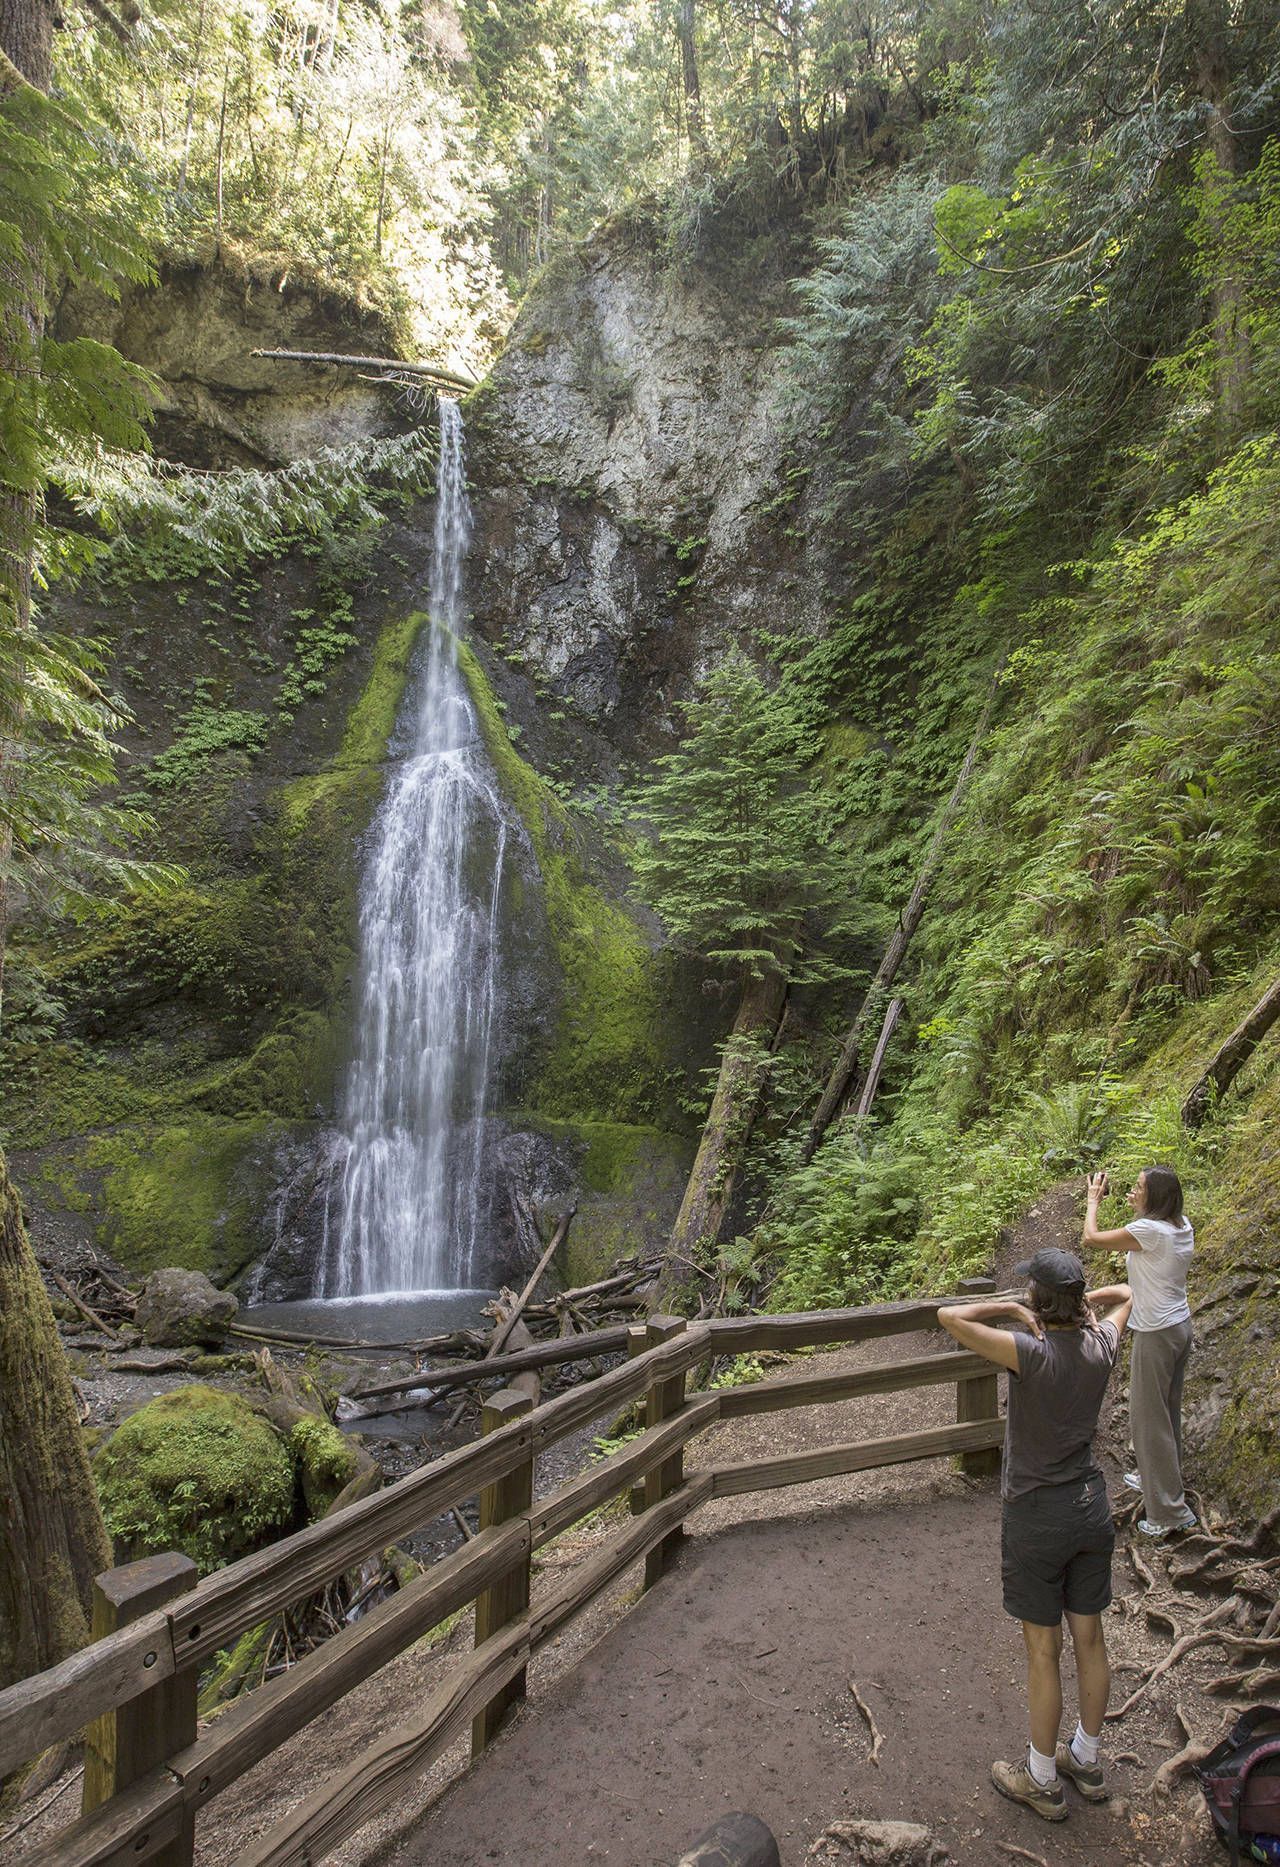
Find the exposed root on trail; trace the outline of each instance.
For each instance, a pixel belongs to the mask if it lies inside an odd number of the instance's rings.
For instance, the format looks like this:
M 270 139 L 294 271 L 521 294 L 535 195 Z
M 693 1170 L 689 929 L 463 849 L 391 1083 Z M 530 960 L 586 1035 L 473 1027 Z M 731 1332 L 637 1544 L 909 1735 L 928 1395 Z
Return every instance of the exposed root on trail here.
M 855 1681 L 851 1679 L 848 1682 L 848 1689 L 858 1710 L 867 1726 L 872 1745 L 868 1758 L 869 1763 L 878 1767 L 879 1754 L 884 1742 L 884 1738 L 878 1727 L 871 1711 L 862 1696 Z
M 1224 1649 L 1230 1668 L 1203 1688 L 1216 1696 L 1252 1698 L 1274 1690 L 1280 1683 L 1280 1668 L 1266 1663 L 1280 1656 L 1280 1556 L 1262 1554 L 1280 1517 L 1280 1509 L 1270 1512 L 1249 1538 L 1199 1531 L 1181 1539 L 1162 1569 L 1131 1540 L 1127 1547 L 1128 1559 L 1144 1590 L 1131 1612 L 1140 1614 L 1151 1627 L 1167 1632 L 1172 1643 L 1166 1655 L 1145 1671 L 1125 1702 L 1107 1713 L 1108 1722 L 1118 1722 L 1190 1653 L 1214 1644 Z M 1156 1785 L 1169 1785 L 1186 1758 L 1182 1752 L 1158 1771 Z M 1229 1590 L 1215 1606 L 1200 1612 L 1206 1590 Z
M 1160 1765 L 1145 1793 L 1161 1797 L 1169 1795 L 1182 1774 L 1206 1758 L 1218 1740 L 1216 1736 L 1205 1741 L 1197 1738 L 1183 1705 L 1179 1703 L 1174 1709 L 1186 1740 L 1182 1748 Z
M 1028 1849 L 1009 1842 L 997 1840 L 994 1845 L 1001 1851 L 1013 1858 L 1033 1863 L 1033 1867 L 1049 1867 L 1044 1857 Z

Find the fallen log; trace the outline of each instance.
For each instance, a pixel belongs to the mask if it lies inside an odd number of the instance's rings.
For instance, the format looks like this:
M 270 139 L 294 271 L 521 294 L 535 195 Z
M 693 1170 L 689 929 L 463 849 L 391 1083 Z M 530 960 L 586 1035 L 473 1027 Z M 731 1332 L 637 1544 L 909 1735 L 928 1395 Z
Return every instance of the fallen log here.
M 269 349 L 256 349 L 251 354 L 258 358 L 335 366 L 347 366 L 379 369 L 390 373 L 419 375 L 465 391 L 477 387 L 475 379 L 466 377 L 432 364 L 416 363 L 400 359 L 336 353 L 316 353 Z
M 1248 1015 L 1223 1043 L 1184 1101 L 1181 1110 L 1181 1119 L 1186 1126 L 1196 1128 L 1204 1121 L 1214 1101 L 1224 1093 L 1273 1024 L 1280 1018 L 1280 979 L 1277 979 Z
M 801 1154 L 805 1165 L 811 1160 L 848 1091 L 858 1065 L 861 1042 L 866 1025 L 885 999 L 924 913 L 927 898 L 941 862 L 944 845 L 969 782 L 987 729 L 997 693 L 1003 662 L 993 678 L 983 711 L 949 798 L 936 827 L 910 897 L 901 912 L 876 973 L 848 1033 L 814 1115 Z
M 538 1283 L 567 1234 L 577 1206 L 570 1206 L 556 1226 L 551 1239 L 538 1263 L 504 1322 L 495 1332 L 484 1359 L 491 1360 L 498 1356 L 515 1329 Z
M 444 1368 L 424 1370 L 415 1375 L 361 1390 L 350 1397 L 355 1403 L 391 1394 L 404 1394 L 419 1390 L 430 1390 L 433 1395 L 453 1388 L 528 1369 L 587 1359 L 604 1354 L 626 1351 L 628 1325 L 619 1325 L 567 1340 L 557 1338 L 518 1352 L 476 1362 L 459 1369 Z

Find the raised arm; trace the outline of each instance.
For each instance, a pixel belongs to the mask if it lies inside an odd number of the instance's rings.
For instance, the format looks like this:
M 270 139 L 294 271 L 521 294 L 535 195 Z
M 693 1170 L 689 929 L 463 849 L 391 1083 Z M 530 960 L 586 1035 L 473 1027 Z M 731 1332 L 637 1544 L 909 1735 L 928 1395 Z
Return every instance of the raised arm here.
M 1104 1171 L 1089 1176 L 1087 1183 L 1086 1212 L 1082 1235 L 1082 1246 L 1111 1251 L 1141 1249 L 1140 1242 L 1126 1227 L 1101 1231 L 1097 1224 L 1097 1211 L 1100 1200 L 1107 1192 L 1108 1180 Z
M 1113 1322 L 1122 1335 L 1129 1316 L 1133 1299 L 1132 1289 L 1126 1283 L 1087 1291 L 1086 1298 L 1101 1321 Z
M 1038 1338 L 1043 1336 L 1042 1327 L 1029 1309 L 1015 1299 L 996 1299 L 940 1307 L 937 1314 L 938 1323 L 948 1331 L 959 1344 L 1017 1375 L 1019 1371 L 1018 1348 L 1012 1335 L 992 1325 L 998 1321 L 1016 1322 Z

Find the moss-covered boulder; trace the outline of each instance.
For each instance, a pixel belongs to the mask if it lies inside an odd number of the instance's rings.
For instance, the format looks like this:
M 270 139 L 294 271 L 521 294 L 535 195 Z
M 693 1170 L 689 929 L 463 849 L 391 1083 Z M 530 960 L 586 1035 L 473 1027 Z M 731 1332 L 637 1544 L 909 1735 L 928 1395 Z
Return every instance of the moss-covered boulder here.
M 127 1419 L 93 1460 L 104 1517 L 122 1561 L 169 1549 L 183 1550 L 206 1573 L 279 1537 L 294 1526 L 297 1516 L 298 1477 L 290 1450 L 269 1424 L 242 1397 L 196 1384 L 159 1396 Z

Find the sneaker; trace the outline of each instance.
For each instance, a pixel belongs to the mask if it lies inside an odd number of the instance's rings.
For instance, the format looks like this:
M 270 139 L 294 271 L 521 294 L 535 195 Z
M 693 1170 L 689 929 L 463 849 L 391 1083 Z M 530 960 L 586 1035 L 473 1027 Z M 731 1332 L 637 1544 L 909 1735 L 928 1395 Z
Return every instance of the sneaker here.
M 1109 1800 L 1110 1792 L 1105 1783 L 1103 1771 L 1100 1764 L 1086 1765 L 1077 1762 L 1069 1743 L 1059 1742 L 1056 1751 L 1056 1763 L 1059 1774 L 1072 1782 L 1083 1798 L 1090 1802 L 1099 1803 Z
M 997 1760 L 991 1767 L 992 1782 L 1000 1794 L 1011 1801 L 1023 1804 L 1045 1819 L 1054 1822 L 1065 1820 L 1068 1813 L 1065 1795 L 1059 1781 L 1043 1787 L 1034 1780 L 1025 1761 L 1016 1765 Z
M 1145 1518 L 1139 1520 L 1136 1527 L 1141 1534 L 1152 1540 L 1160 1540 L 1172 1534 L 1188 1531 L 1198 1527 L 1198 1520 L 1194 1513 L 1188 1510 L 1185 1516 L 1172 1525 L 1159 1525 Z
M 1143 1488 L 1140 1474 L 1136 1471 L 1131 1471 L 1123 1474 L 1123 1484 L 1136 1492 L 1141 1492 Z

